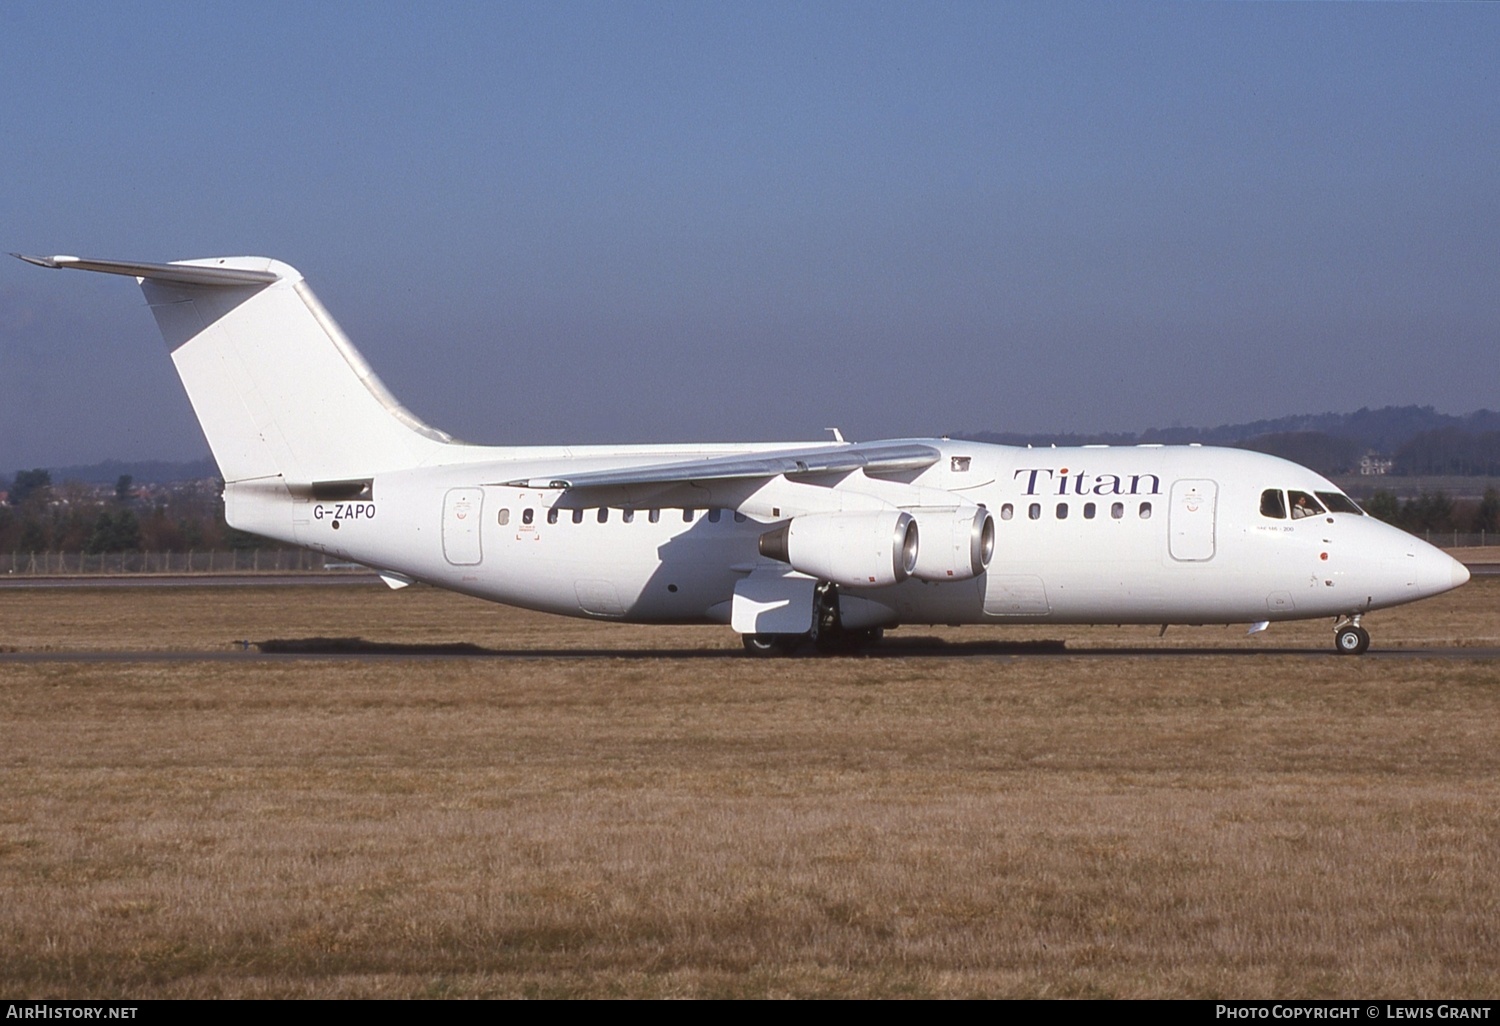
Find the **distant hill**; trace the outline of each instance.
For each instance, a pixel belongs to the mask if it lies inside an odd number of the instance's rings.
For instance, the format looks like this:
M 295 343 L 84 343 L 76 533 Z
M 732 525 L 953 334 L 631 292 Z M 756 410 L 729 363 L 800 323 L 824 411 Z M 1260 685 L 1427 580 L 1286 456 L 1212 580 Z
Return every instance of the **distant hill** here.
M 135 484 L 163 484 L 219 477 L 218 467 L 211 457 L 199 460 L 184 462 L 154 461 L 129 462 L 112 460 L 84 466 L 48 467 L 53 484 L 75 481 L 91 484 L 114 484 L 121 475 L 130 475 Z M 18 470 L 31 468 L 6 468 L 11 472 L 6 475 L 6 481 Z
M 1007 445 L 1164 444 L 1202 443 L 1246 448 L 1282 456 L 1325 474 L 1345 474 L 1356 470 L 1361 456 L 1372 451 L 1394 458 L 1393 473 L 1400 475 L 1500 475 L 1500 412 L 1485 409 L 1461 416 L 1439 413 L 1432 407 L 1415 405 L 1340 413 L 1307 414 L 1208 428 L 1156 428 L 1137 433 L 1023 433 L 986 431 L 953 435 L 960 438 Z
M 1420 433 L 1453 427 L 1471 433 L 1500 432 L 1500 412 L 1484 410 L 1461 416 L 1439 413 L 1431 406 L 1411 406 L 1363 409 L 1350 413 L 1305 414 L 1208 428 L 1185 427 L 1155 428 L 1138 433 L 1025 433 L 985 431 L 953 434 L 957 438 L 1010 445 L 1140 444 L 1145 443 L 1183 444 L 1191 442 L 1227 445 L 1269 435 L 1316 433 L 1355 441 L 1367 449 L 1391 453 Z
M 952 433 L 952 437 L 1005 445 L 1164 444 L 1203 443 L 1247 448 L 1282 456 L 1325 474 L 1345 474 L 1356 470 L 1361 456 L 1371 451 L 1394 458 L 1396 475 L 1500 476 L 1500 412 L 1484 409 L 1465 415 L 1442 414 L 1432 407 L 1412 405 L 1342 413 L 1305 414 L 1206 428 L 1175 427 L 1150 429 L 1137 433 L 1027 433 L 984 431 Z M 80 481 L 92 484 L 112 484 L 127 473 L 139 484 L 161 484 L 218 477 L 218 467 L 211 458 L 186 462 L 150 461 L 127 462 L 111 460 L 89 465 L 49 468 L 52 482 Z M 0 476 L 0 490 L 10 481 L 10 473 Z M 25 468 L 4 468 L 11 472 Z

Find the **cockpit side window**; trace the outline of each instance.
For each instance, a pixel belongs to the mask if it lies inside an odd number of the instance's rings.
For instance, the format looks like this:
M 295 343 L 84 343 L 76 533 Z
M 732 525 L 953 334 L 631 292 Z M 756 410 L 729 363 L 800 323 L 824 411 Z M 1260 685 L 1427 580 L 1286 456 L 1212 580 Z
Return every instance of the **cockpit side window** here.
M 1262 492 L 1260 503 L 1260 512 L 1262 516 L 1275 519 L 1285 519 L 1287 515 L 1284 497 L 1281 489 L 1268 489 Z
M 1291 518 L 1295 520 L 1323 513 L 1324 509 L 1311 494 L 1300 491 L 1289 491 L 1288 495 L 1291 508 Z
M 1363 515 L 1363 510 L 1352 500 L 1344 494 L 1335 492 L 1316 492 L 1317 496 L 1331 513 L 1344 513 L 1356 515 Z

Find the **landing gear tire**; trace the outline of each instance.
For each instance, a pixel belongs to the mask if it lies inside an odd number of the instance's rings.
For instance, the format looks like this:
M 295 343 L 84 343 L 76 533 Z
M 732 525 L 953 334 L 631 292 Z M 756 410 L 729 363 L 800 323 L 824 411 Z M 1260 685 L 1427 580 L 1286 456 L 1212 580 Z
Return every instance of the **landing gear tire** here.
M 1340 628 L 1335 634 L 1335 646 L 1338 653 L 1345 655 L 1361 655 L 1369 648 L 1370 638 L 1368 632 L 1359 626 L 1350 624 Z
M 806 635 L 788 634 L 744 634 L 741 639 L 746 653 L 752 656 L 765 658 L 791 655 L 805 639 Z

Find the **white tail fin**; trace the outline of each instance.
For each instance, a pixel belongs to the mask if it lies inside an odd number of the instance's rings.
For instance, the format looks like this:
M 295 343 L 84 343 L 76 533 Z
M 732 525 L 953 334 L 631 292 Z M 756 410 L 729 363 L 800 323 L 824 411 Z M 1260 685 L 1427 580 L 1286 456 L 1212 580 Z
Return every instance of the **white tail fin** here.
M 293 485 L 366 478 L 378 472 L 437 461 L 449 436 L 422 423 L 394 399 L 322 306 L 295 268 L 267 258 L 217 258 L 168 264 L 145 264 L 62 257 L 21 257 L 38 265 L 129 274 L 140 282 L 226 483 L 278 477 Z

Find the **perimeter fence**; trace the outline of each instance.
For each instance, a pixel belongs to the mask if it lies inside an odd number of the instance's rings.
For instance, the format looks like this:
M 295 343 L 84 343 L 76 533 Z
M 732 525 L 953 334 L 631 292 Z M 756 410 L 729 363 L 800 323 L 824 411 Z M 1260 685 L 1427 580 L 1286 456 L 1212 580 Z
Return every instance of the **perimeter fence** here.
M 1477 532 L 1445 531 L 1429 531 L 1413 532 L 1435 546 L 1447 548 L 1458 548 L 1477 547 L 1500 544 L 1500 532 L 1481 531 Z
M 365 569 L 356 564 L 334 559 L 306 549 L 243 549 L 178 552 L 125 552 L 121 553 L 33 552 L 0 553 L 0 574 L 50 576 L 151 574 L 189 574 L 339 572 Z

